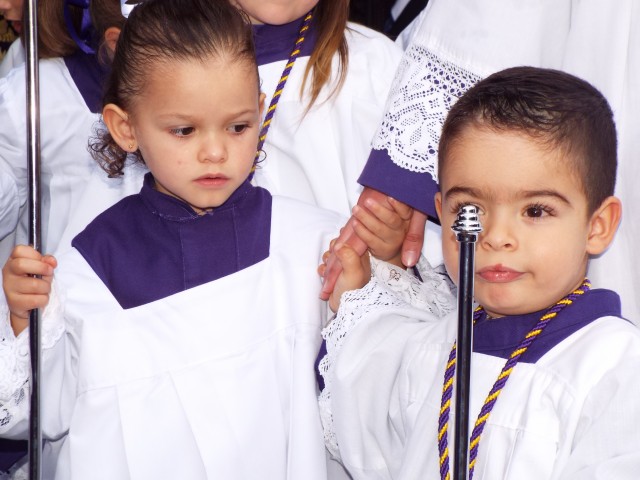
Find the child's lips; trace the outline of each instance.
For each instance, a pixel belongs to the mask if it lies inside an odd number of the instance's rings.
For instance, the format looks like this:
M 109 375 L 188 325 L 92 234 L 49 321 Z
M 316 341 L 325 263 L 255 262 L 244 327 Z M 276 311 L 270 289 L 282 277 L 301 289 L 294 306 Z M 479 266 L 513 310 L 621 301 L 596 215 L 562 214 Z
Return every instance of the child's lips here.
M 220 174 L 214 174 L 212 175 L 204 175 L 196 179 L 195 182 L 201 186 L 206 187 L 219 187 L 225 185 L 230 179 L 224 175 Z
M 523 275 L 524 273 L 499 264 L 491 266 L 485 267 L 478 271 L 477 275 L 487 282 L 498 283 L 504 283 L 513 281 Z

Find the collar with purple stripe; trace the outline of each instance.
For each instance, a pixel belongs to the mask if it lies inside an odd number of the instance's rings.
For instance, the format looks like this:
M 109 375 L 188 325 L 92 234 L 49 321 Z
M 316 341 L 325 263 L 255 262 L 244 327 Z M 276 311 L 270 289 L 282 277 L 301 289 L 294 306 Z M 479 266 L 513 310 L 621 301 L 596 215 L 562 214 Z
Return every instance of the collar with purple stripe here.
M 292 48 L 299 36 L 301 23 L 304 17 L 301 17 L 287 24 L 279 25 L 271 25 L 265 24 L 253 25 L 254 39 L 256 47 L 257 62 L 259 66 L 288 59 L 291 53 Z M 310 28 L 301 49 L 299 57 L 310 56 L 315 46 L 317 38 L 315 28 Z
M 619 296 L 613 291 L 602 289 L 596 289 L 586 292 L 580 300 L 566 309 L 553 320 L 520 358 L 520 363 L 535 363 L 545 354 L 572 334 L 597 319 L 606 316 L 621 316 L 621 306 Z M 543 311 L 522 315 L 518 315 L 489 319 L 484 311 L 474 326 L 474 352 L 507 359 L 524 337 L 538 322 Z
M 247 181 L 240 186 L 224 204 L 200 216 L 185 202 L 157 191 L 152 175 L 147 173 L 141 192 L 125 198 L 98 216 L 72 243 L 124 309 L 132 308 L 149 303 L 237 272 L 269 257 L 272 197 L 266 190 L 253 186 Z

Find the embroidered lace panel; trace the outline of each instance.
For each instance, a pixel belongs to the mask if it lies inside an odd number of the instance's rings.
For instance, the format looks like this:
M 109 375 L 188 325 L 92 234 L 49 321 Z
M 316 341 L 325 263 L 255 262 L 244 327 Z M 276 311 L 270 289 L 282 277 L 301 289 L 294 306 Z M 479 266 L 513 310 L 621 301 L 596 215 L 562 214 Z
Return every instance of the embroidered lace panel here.
M 440 58 L 432 52 L 421 46 L 414 44 L 408 48 L 398 68 L 387 102 L 386 113 L 374 138 L 372 146 L 377 150 L 387 150 L 394 164 L 416 173 L 429 173 L 437 182 L 437 151 L 441 129 L 448 111 L 461 95 L 481 78 L 468 71 Z
M 446 273 L 443 265 L 433 269 L 423 256 L 417 266 L 422 282 L 410 273 L 387 263 L 372 260 L 372 280 L 361 289 L 346 292 L 342 295 L 340 306 L 335 318 L 321 333 L 326 341 L 328 352 L 318 365 L 325 382 L 325 387 L 319 398 L 320 412 L 324 430 L 325 444 L 334 458 L 340 459 L 339 450 L 334 428 L 331 407 L 331 389 L 333 377 L 333 365 L 346 337 L 370 312 L 409 306 L 425 310 L 437 316 L 443 316 L 455 309 L 455 288 Z
M 0 306 L 0 433 L 9 430 L 15 422 L 22 420 L 24 415 L 28 415 L 30 394 L 29 387 L 30 372 L 29 337 L 29 331 L 22 332 L 19 336 L 15 337 L 9 321 L 9 314 L 8 307 L 5 303 Z M 64 324 L 60 300 L 53 285 L 49 304 L 46 309 L 46 317 L 43 312 L 41 335 L 41 344 L 42 350 L 51 349 L 60 339 L 64 332 Z

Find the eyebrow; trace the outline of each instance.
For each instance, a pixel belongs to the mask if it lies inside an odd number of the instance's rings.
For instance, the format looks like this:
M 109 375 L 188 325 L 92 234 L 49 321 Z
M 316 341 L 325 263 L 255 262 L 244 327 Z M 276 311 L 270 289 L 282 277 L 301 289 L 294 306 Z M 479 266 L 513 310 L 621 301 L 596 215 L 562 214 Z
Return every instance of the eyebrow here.
M 170 113 L 160 114 L 155 117 L 161 119 L 173 119 L 190 122 L 194 121 L 195 117 L 189 115 L 177 113 Z M 228 117 L 233 119 L 239 117 L 249 114 L 253 114 L 257 112 L 257 108 L 255 109 L 251 108 L 235 112 Z
M 555 190 L 541 189 L 543 190 L 533 190 L 519 191 L 517 197 L 525 199 L 541 197 L 552 197 L 568 205 L 570 204 L 570 201 L 563 195 L 559 192 Z M 488 195 L 480 190 L 471 187 L 455 186 L 445 192 L 444 195 L 445 200 L 458 195 L 466 195 L 477 198 L 489 197 L 490 198 L 494 196 L 490 191 Z

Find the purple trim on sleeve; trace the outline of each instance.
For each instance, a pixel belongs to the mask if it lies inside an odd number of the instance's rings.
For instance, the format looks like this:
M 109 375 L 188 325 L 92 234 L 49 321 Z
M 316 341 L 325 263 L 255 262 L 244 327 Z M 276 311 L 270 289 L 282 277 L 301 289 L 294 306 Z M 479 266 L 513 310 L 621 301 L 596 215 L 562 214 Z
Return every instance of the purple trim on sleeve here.
M 621 317 L 621 306 L 619 296 L 613 291 L 602 289 L 595 289 L 586 293 L 572 305 L 560 312 L 557 317 L 548 324 L 545 329 L 522 356 L 520 362 L 534 363 L 553 348 L 574 333 L 599 318 L 606 316 Z M 485 354 L 507 359 L 519 344 L 527 333 L 536 325 L 544 311 L 524 315 L 503 317 L 494 319 L 480 318 L 474 328 L 474 352 Z
M 435 209 L 434 197 L 439 188 L 437 183 L 430 174 L 413 172 L 396 165 L 391 159 L 386 149 L 382 150 L 372 149 L 366 164 L 358 180 L 360 184 L 382 192 L 428 215 L 432 221 L 439 223 Z
M 127 197 L 98 216 L 72 243 L 111 292 L 123 308 L 133 308 L 215 280 L 242 270 L 269 257 L 272 197 L 266 190 L 252 186 L 247 182 L 240 186 L 224 204 L 203 215 L 198 215 L 184 202 L 155 190 L 153 177 L 148 173 L 140 194 Z
M 6 472 L 19 460 L 28 454 L 28 446 L 27 441 L 20 441 L 4 439 L 0 439 L 0 473 Z
M 109 67 L 99 62 L 96 55 L 87 54 L 79 50 L 73 54 L 64 58 L 65 64 L 75 84 L 83 98 L 87 106 L 92 113 L 101 113 L 103 105 L 104 86 L 110 71 Z
M 253 26 L 254 37 L 256 49 L 257 62 L 259 66 L 288 59 L 298 37 L 299 33 L 304 17 L 289 23 L 281 25 L 271 25 L 265 24 Z M 310 56 L 316 44 L 316 38 L 314 25 L 313 23 L 307 34 L 301 48 L 300 57 Z

